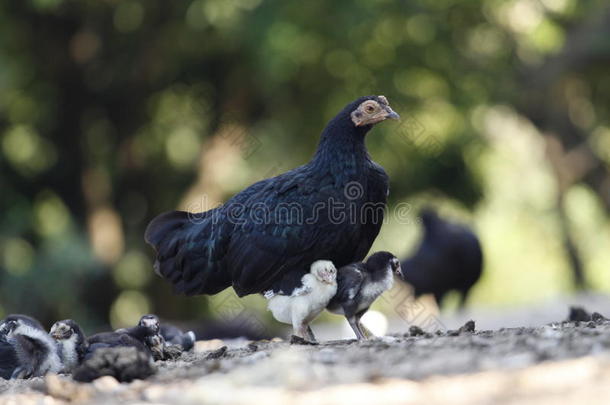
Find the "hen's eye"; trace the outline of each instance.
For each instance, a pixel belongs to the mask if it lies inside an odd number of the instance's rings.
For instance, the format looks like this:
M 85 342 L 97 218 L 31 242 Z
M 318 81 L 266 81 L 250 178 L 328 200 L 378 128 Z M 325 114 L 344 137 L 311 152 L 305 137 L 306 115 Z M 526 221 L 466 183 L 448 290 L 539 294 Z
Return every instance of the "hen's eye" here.
M 373 112 L 375 108 L 371 105 L 369 105 L 365 107 L 365 110 L 370 113 Z

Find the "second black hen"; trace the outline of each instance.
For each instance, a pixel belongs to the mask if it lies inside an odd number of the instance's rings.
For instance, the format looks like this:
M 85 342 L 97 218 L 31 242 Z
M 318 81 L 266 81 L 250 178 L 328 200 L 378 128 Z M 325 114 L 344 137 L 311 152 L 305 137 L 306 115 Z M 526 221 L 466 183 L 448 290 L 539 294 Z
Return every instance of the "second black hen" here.
M 402 262 L 403 279 L 413 287 L 415 296 L 426 294 L 433 294 L 438 305 L 441 306 L 447 293 L 451 291 L 458 291 L 461 295 L 460 307 L 462 308 L 465 304 L 472 286 L 478 281 L 482 273 L 483 255 L 479 240 L 472 230 L 463 225 L 450 222 L 441 218 L 433 209 L 424 209 L 421 215 L 424 231 L 422 241 L 413 255 Z

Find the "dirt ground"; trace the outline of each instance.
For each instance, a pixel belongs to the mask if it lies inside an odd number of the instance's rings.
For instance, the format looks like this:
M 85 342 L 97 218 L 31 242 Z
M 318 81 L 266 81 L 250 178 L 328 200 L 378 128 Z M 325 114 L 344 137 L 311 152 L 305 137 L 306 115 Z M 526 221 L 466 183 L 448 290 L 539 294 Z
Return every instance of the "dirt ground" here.
M 373 404 L 446 404 L 507 404 L 610 403 L 610 321 L 595 315 L 591 321 L 563 321 L 536 327 L 506 328 L 495 330 L 477 330 L 475 322 L 469 322 L 459 329 L 428 334 L 415 326 L 403 334 L 396 334 L 361 342 L 353 340 L 329 341 L 314 346 L 281 340 L 255 342 L 239 341 L 228 342 L 214 341 L 197 342 L 196 352 L 186 353 L 177 361 L 157 362 L 158 373 L 147 380 L 121 384 L 109 376 L 87 384 L 75 383 L 67 376 L 50 376 L 28 380 L 0 381 L 0 405 L 55 404 L 69 403 L 104 404 L 115 403 L 188 405 L 193 404 L 246 404 L 262 402 L 266 404 Z

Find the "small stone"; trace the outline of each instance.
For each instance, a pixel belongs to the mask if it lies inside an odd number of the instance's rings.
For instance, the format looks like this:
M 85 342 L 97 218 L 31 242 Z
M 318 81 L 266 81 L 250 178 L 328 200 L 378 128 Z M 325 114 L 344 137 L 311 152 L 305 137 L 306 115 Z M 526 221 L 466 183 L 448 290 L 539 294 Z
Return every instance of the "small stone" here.
M 475 322 L 472 320 L 468 320 L 463 326 L 459 328 L 459 332 L 461 333 L 464 332 L 468 332 L 472 333 L 475 332 Z
M 415 325 L 414 325 L 409 328 L 409 332 L 410 336 L 414 337 L 415 336 L 420 336 L 425 335 L 425 332 L 419 327 Z
M 92 384 L 98 391 L 107 392 L 111 392 L 116 390 L 120 387 L 120 383 L 112 376 L 103 376 L 93 381 Z
M 206 359 L 218 359 L 224 356 L 226 353 L 228 349 L 227 346 L 222 346 L 222 347 L 216 350 L 210 352 L 206 357 Z
M 597 312 L 594 312 L 591 317 L 594 322 L 598 323 L 602 323 L 609 320 L 606 317 L 601 314 Z
M 91 389 L 88 385 L 76 383 L 70 380 L 55 374 L 47 374 L 44 380 L 47 393 L 53 397 L 63 400 L 78 402 L 85 402 L 91 397 Z

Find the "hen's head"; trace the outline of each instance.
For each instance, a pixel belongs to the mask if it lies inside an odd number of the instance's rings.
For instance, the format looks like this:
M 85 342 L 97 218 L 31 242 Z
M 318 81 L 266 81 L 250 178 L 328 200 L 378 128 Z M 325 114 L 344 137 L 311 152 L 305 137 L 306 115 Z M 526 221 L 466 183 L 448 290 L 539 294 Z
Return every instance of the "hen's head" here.
M 360 98 L 348 106 L 351 121 L 356 127 L 371 126 L 387 119 L 399 119 L 400 117 L 390 106 L 385 96 L 381 95 L 377 96 L 366 96 Z

